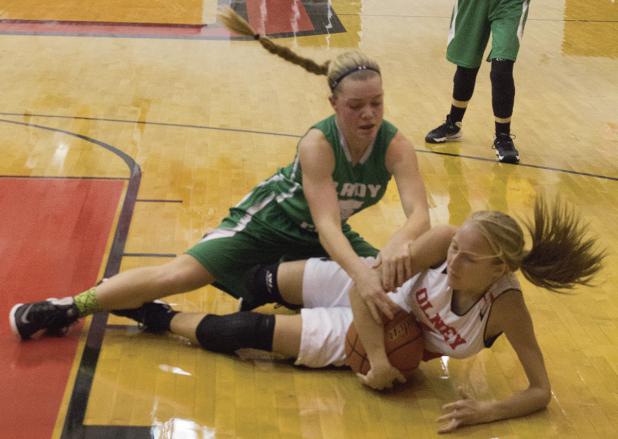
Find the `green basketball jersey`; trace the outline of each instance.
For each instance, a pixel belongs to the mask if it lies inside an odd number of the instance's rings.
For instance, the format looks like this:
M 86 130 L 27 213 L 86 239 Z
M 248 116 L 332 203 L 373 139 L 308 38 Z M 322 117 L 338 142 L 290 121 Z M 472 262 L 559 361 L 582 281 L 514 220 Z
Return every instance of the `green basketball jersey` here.
M 379 129 L 375 140 L 357 164 L 353 165 L 351 161 L 351 155 L 343 137 L 336 124 L 335 116 L 333 115 L 315 124 L 312 128 L 320 129 L 331 146 L 335 157 L 335 168 L 332 174 L 336 187 L 342 222 L 346 221 L 352 215 L 376 203 L 383 197 L 391 175 L 386 169 L 385 158 L 388 147 L 397 131 L 396 127 L 387 121 L 383 121 Z M 309 230 L 315 230 L 307 202 L 302 189 L 302 170 L 297 152 L 294 162 L 278 171 L 269 181 L 270 186 L 277 194 L 276 199 L 278 204 L 293 221 L 304 229 Z
M 237 297 L 250 297 L 246 287 L 247 283 L 246 274 L 256 264 L 269 264 L 279 260 L 295 260 L 328 255 L 320 244 L 302 188 L 302 172 L 297 152 L 294 162 L 278 171 L 272 176 L 258 185 L 235 206 L 231 208 L 228 216 L 224 218 L 217 229 L 207 235 L 187 252 L 199 261 L 217 280 L 217 285 Z M 397 130 L 392 124 L 383 121 L 375 140 L 358 163 L 353 167 L 348 148 L 335 123 L 335 117 L 331 116 L 311 127 L 321 130 L 332 147 L 335 158 L 335 168 L 332 174 L 336 187 L 342 221 L 342 231 L 357 254 L 361 256 L 376 256 L 378 251 L 350 228 L 345 222 L 353 214 L 379 201 L 383 196 L 391 176 L 385 165 L 386 152 Z

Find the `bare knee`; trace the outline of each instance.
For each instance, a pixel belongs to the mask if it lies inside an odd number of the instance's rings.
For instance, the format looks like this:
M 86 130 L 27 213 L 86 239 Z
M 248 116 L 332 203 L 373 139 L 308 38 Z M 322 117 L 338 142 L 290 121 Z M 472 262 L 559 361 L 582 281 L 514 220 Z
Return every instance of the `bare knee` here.
M 293 304 L 303 304 L 303 277 L 306 260 L 300 261 L 286 262 L 279 265 L 277 276 L 277 284 L 282 298 L 287 302 Z

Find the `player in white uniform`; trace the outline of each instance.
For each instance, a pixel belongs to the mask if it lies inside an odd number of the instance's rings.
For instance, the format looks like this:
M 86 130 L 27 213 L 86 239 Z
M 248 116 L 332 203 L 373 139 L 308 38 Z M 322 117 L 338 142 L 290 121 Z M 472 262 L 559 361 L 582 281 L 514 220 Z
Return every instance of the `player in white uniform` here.
M 524 236 L 521 227 L 508 215 L 493 211 L 476 212 L 458 229 L 448 226 L 434 227 L 409 245 L 408 270 L 413 276 L 390 295 L 390 299 L 403 309 L 414 313 L 425 329 L 423 333 L 428 359 L 441 354 L 461 358 L 470 356 L 493 343 L 503 332 L 517 354 L 529 381 L 529 387 L 503 400 L 491 401 L 476 401 L 465 395 L 463 399 L 446 405 L 440 432 L 452 431 L 460 426 L 487 422 L 525 415 L 545 407 L 550 401 L 550 385 L 543 359 L 515 272 L 519 269 L 531 283 L 553 290 L 588 283 L 601 266 L 605 252 L 595 250 L 595 241 L 585 237 L 585 231 L 572 211 L 557 203 L 550 208 L 541 200 L 537 200 L 533 224 L 527 226 L 533 238 L 531 250 L 524 250 Z M 385 352 L 382 319 L 376 308 L 370 309 L 343 269 L 334 262 L 322 259 L 286 263 L 256 271 L 255 283 L 281 302 L 303 306 L 300 314 L 291 315 L 242 312 L 221 316 L 198 313 L 177 313 L 166 305 L 152 304 L 145 308 L 141 323 L 153 330 L 170 330 L 211 351 L 231 353 L 248 349 L 268 351 L 296 359 L 296 364 L 314 367 L 343 364 L 345 359 L 344 345 L 345 335 L 353 319 L 372 366 L 367 375 L 358 375 L 364 384 L 377 389 L 393 386 L 393 381 L 405 381 L 401 373 L 390 365 Z

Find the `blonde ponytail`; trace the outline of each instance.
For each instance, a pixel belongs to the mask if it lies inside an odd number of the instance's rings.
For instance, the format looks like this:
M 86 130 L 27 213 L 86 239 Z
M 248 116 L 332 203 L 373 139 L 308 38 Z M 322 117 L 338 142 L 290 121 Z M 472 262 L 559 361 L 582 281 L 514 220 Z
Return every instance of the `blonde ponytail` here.
M 311 59 L 303 57 L 286 47 L 279 45 L 266 36 L 258 34 L 245 19 L 240 16 L 227 6 L 218 13 L 219 20 L 231 31 L 244 36 L 254 37 L 265 49 L 289 62 L 302 67 L 307 71 L 314 74 L 327 76 L 329 88 L 335 94 L 340 81 L 349 76 L 355 80 L 363 80 L 376 75 L 380 75 L 380 68 L 377 62 L 358 51 L 351 51 L 340 54 L 332 61 L 327 61 L 320 64 Z
M 473 213 L 469 221 L 475 224 L 486 239 L 499 259 L 505 263 L 512 272 L 520 268 L 524 276 L 533 284 L 553 291 L 573 288 L 576 284 L 589 285 L 592 278 L 602 267 L 605 251 L 596 249 L 596 239 L 586 237 L 586 230 L 580 219 L 573 210 L 558 199 L 550 208 L 542 196 L 538 196 L 535 202 L 533 222 L 526 222 L 525 226 L 531 235 L 532 245 L 530 251 L 524 250 L 524 238 L 522 229 L 512 217 L 501 212 L 493 211 L 482 211 Z

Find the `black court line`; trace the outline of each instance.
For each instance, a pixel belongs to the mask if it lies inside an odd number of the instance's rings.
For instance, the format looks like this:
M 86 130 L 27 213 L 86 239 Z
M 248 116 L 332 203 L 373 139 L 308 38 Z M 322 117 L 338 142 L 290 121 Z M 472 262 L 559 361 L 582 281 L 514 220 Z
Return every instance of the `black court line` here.
M 416 148 L 416 152 L 454 157 L 455 158 L 463 158 L 480 161 L 490 162 L 498 166 L 508 166 L 521 167 L 545 170 L 576 175 L 608 180 L 613 181 L 618 181 L 618 177 L 614 177 L 601 175 L 579 171 L 576 171 L 541 165 L 529 164 L 521 162 L 517 164 L 499 163 L 494 159 L 453 153 L 436 151 Z
M 108 313 L 98 313 L 93 315 L 71 395 L 61 435 L 61 439 L 92 438 L 106 438 L 110 437 L 139 439 L 152 437 L 150 427 L 100 426 L 87 426 L 83 424 L 88 401 L 104 335 L 108 317 Z M 0 119 L 0 122 L 59 133 L 78 138 L 103 148 L 120 157 L 128 167 L 130 172 L 129 183 L 116 227 L 104 274 L 104 277 L 110 277 L 119 272 L 121 260 L 127 240 L 129 227 L 133 213 L 142 174 L 139 165 L 128 155 L 114 146 L 84 135 L 64 130 L 31 123 Z
M 182 204 L 184 200 L 164 199 L 137 199 L 134 201 L 138 202 L 153 203 L 175 203 Z
M 0 112 L 3 116 L 54 118 L 98 121 L 116 123 L 125 123 L 183 128 L 222 131 L 286 137 L 300 139 L 302 135 L 286 133 L 280 133 L 267 131 L 247 130 L 243 129 L 214 127 L 205 125 L 171 123 L 142 121 L 138 120 L 118 119 L 87 117 L 76 117 L 57 115 L 31 114 L 27 114 Z M 594 178 L 612 181 L 618 181 L 618 177 L 604 175 L 565 169 L 542 165 L 529 164 L 521 162 L 517 165 L 509 165 L 525 168 L 531 168 Z M 462 158 L 472 160 L 490 162 L 499 165 L 510 166 L 506 164 L 497 163 L 495 159 L 454 153 L 443 152 L 426 149 L 415 148 L 416 152 L 421 153 L 440 155 Z
M 174 253 L 123 253 L 122 257 L 144 257 L 163 258 L 174 258 L 178 255 Z
M 203 125 L 189 124 L 185 124 L 165 122 L 147 121 L 123 119 L 88 117 L 57 115 L 13 113 L 0 112 L 0 116 L 29 117 L 53 118 L 73 120 L 82 120 L 106 122 L 145 125 L 161 126 L 183 128 L 221 131 L 228 132 L 239 132 L 251 134 L 264 134 L 276 136 L 296 138 L 300 138 L 301 136 L 294 134 L 242 129 L 217 127 Z

